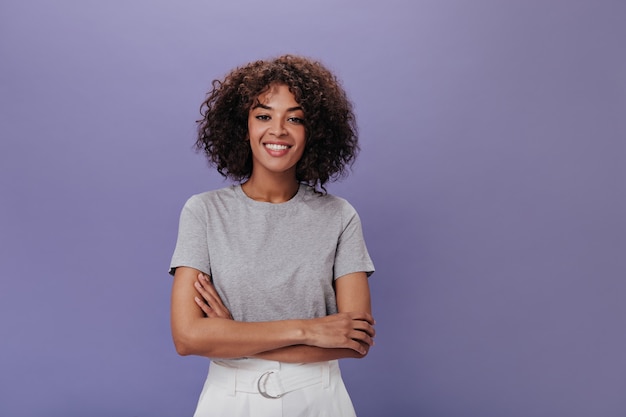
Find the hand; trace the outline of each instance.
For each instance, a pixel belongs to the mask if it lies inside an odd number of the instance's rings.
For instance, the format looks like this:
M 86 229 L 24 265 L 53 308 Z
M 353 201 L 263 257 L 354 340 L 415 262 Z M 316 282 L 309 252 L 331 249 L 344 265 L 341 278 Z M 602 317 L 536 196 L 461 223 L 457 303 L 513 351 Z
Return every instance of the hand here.
M 208 318 L 223 318 L 233 320 L 232 316 L 228 309 L 224 305 L 219 295 L 210 281 L 208 277 L 204 274 L 200 273 L 197 278 L 197 280 L 194 284 L 197 291 L 202 297 L 203 299 L 196 296 L 194 299 L 196 303 L 202 310 Z
M 362 355 L 365 355 L 374 342 L 375 331 L 373 326 L 375 322 L 372 316 L 367 313 L 350 312 L 346 313 L 340 313 L 316 319 L 311 320 L 306 330 L 306 337 L 309 345 L 325 348 L 348 348 L 357 352 Z

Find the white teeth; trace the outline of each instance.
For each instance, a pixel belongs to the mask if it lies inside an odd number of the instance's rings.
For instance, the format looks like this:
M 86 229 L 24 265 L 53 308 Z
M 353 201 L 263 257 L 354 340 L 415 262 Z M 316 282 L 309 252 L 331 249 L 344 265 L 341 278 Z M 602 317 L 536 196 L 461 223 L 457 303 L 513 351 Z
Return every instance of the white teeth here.
M 284 150 L 289 148 L 289 147 L 285 145 L 273 144 L 265 144 L 265 147 L 269 148 L 271 150 L 276 150 L 276 151 L 280 150 Z

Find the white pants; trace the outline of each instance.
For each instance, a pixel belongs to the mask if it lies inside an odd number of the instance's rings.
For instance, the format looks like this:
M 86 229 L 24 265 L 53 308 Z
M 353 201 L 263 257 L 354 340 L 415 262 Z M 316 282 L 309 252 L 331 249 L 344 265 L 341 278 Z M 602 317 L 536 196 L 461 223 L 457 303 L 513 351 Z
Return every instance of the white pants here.
M 345 388 L 337 361 L 332 361 L 308 364 L 293 364 L 255 359 L 243 359 L 241 360 L 221 360 L 211 362 L 207 378 L 200 396 L 194 417 L 356 417 L 352 403 Z

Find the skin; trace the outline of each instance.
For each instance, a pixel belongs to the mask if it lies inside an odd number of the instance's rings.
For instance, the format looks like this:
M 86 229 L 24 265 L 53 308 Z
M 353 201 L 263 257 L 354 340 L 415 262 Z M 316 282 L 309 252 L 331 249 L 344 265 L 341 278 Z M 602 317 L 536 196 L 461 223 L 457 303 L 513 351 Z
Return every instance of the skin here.
M 256 103 L 249 112 L 248 123 L 248 138 L 252 152 L 252 173 L 248 181 L 242 185 L 242 189 L 249 197 L 259 201 L 275 203 L 281 203 L 287 201 L 295 195 L 299 187 L 296 177 L 296 164 L 303 154 L 306 142 L 306 133 L 303 123 L 304 113 L 287 86 L 283 85 L 272 85 L 266 92 L 260 95 Z M 266 145 L 278 145 L 289 146 L 286 150 L 277 152 L 269 149 Z
M 324 361 L 349 357 L 360 358 L 365 356 L 374 342 L 375 334 L 368 281 L 365 272 L 356 272 L 337 278 L 335 284 L 338 313 L 320 318 L 301 320 L 286 320 L 266 322 L 239 322 L 234 320 L 212 285 L 209 276 L 193 268 L 178 267 L 174 277 L 171 305 L 171 324 L 174 343 L 179 354 L 223 358 L 253 357 L 286 362 L 301 363 Z M 286 85 L 270 85 L 249 112 L 248 130 L 253 159 L 252 175 L 241 189 L 252 199 L 273 203 L 282 203 L 292 198 L 299 188 L 295 168 L 305 149 L 306 134 L 303 122 L 305 115 Z

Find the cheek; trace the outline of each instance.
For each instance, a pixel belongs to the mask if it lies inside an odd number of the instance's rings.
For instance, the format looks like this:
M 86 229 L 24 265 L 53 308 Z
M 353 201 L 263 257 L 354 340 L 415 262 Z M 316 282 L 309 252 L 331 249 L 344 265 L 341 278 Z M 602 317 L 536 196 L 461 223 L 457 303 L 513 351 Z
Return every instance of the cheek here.
M 264 124 L 255 118 L 250 116 L 247 121 L 247 127 L 248 133 L 249 135 L 253 135 L 264 129 Z
M 248 139 L 253 138 L 259 137 L 262 133 L 262 129 L 257 125 L 256 126 L 253 122 L 248 124 L 247 135 Z

